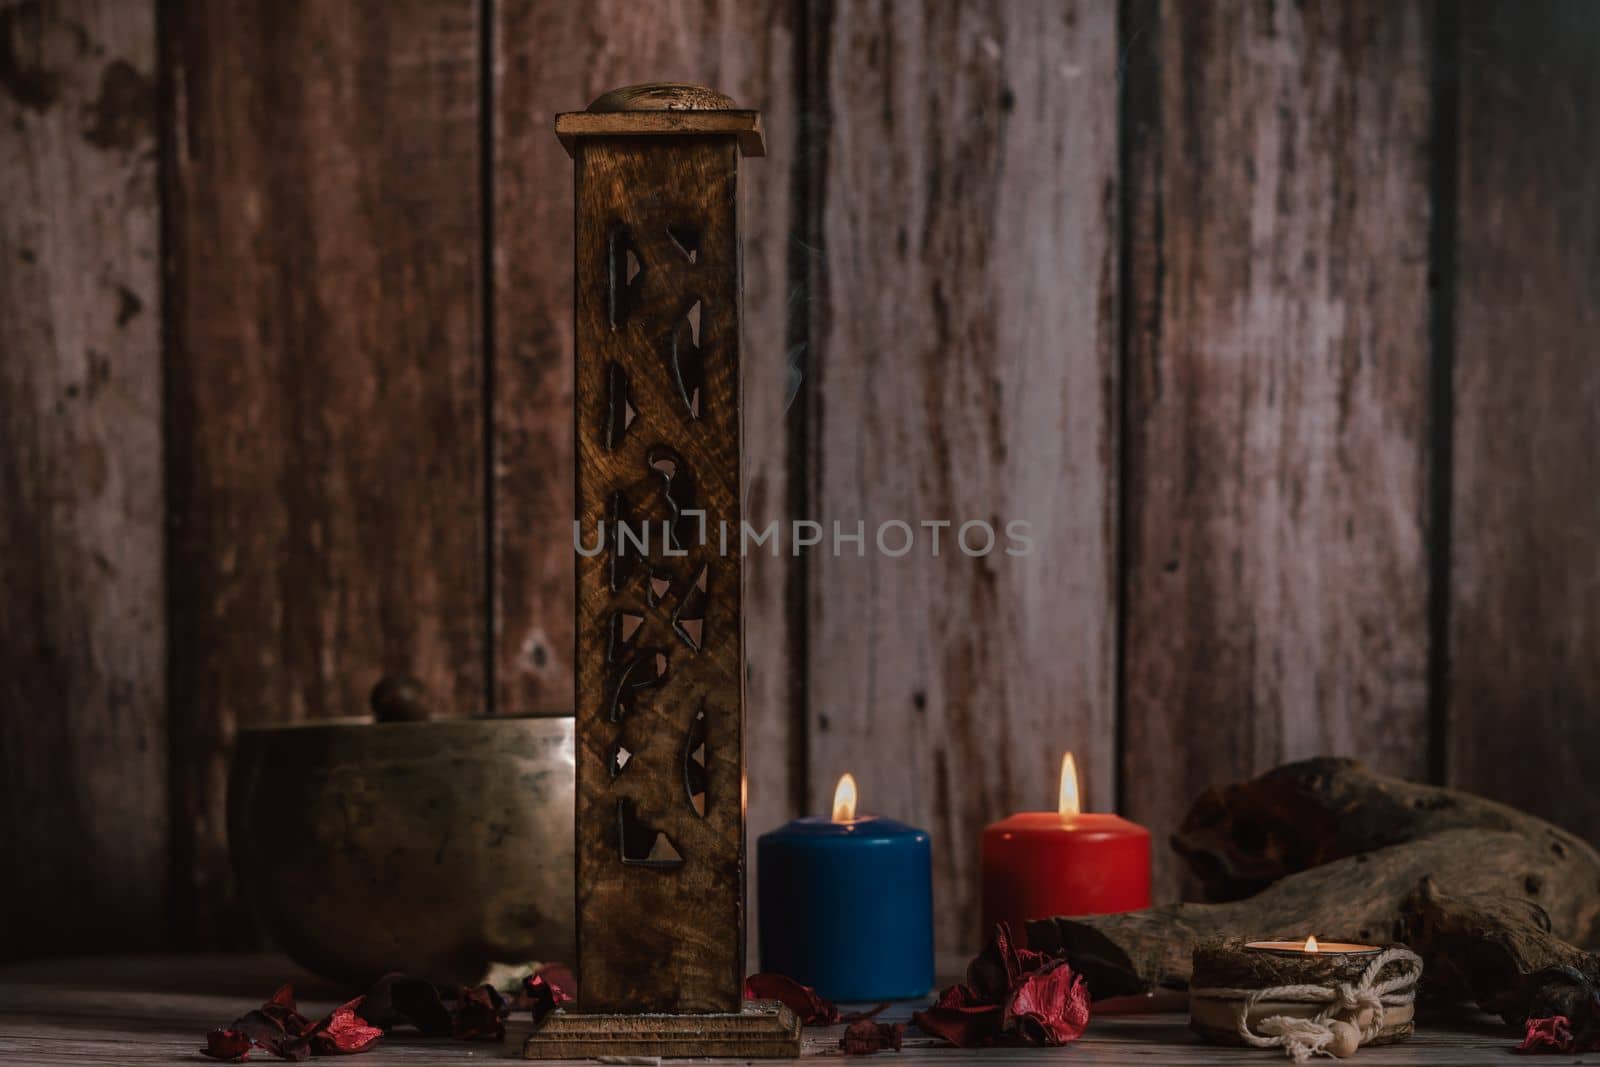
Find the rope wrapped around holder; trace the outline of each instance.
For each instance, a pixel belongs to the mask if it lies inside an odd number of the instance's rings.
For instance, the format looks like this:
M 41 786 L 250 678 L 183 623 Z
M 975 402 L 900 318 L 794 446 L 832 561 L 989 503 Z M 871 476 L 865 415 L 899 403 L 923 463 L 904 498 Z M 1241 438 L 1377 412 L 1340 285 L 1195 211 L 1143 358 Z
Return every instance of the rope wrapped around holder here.
M 1297 1063 L 1304 1063 L 1314 1055 L 1346 1057 L 1360 1045 L 1371 1041 L 1383 1028 L 1388 1008 L 1414 1003 L 1423 960 L 1408 948 L 1390 947 L 1373 959 L 1355 983 L 1341 982 L 1333 985 L 1293 984 L 1257 989 L 1223 988 L 1191 988 L 1190 997 L 1211 999 L 1242 1000 L 1237 1016 L 1237 1033 L 1248 1045 L 1259 1048 L 1281 1047 Z M 1276 1014 L 1260 1019 L 1254 1032 L 1248 1023 L 1251 1010 L 1263 1000 L 1326 1005 L 1310 1018 Z M 1390 977 L 1381 977 L 1385 969 L 1396 963 L 1401 965 Z

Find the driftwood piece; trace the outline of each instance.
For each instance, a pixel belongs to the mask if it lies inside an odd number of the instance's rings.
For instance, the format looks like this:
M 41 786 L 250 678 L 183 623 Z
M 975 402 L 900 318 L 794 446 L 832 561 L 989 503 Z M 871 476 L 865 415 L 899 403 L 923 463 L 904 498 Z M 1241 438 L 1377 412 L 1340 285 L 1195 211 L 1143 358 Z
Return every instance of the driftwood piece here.
M 1177 904 L 1121 914 L 1036 920 L 1027 925 L 1030 946 L 1067 958 L 1087 978 L 1094 998 L 1147 992 L 1158 987 L 1182 988 L 1189 982 L 1193 947 L 1207 938 L 1294 939 L 1309 935 L 1378 945 L 1402 939 L 1406 903 L 1428 877 L 1460 894 L 1493 894 L 1512 899 L 1533 900 L 1545 906 L 1555 935 L 1584 941 L 1600 916 L 1600 867 L 1573 850 L 1553 848 L 1548 836 L 1478 830 L 1452 830 L 1415 841 L 1349 857 L 1287 877 L 1252 898 L 1235 902 Z
M 1289 764 L 1247 781 L 1209 790 L 1198 798 L 1170 842 L 1201 882 L 1206 900 L 1238 900 L 1258 892 L 1282 877 L 1326 863 L 1449 830 L 1478 829 L 1519 833 L 1545 842 L 1550 849 L 1570 854 L 1596 872 L 1590 891 L 1600 884 L 1600 856 L 1589 844 L 1539 818 L 1471 794 L 1376 774 L 1352 759 L 1319 758 Z
M 1407 906 L 1406 939 L 1424 958 L 1429 987 L 1453 1001 L 1470 1000 L 1516 1027 L 1528 1018 L 1564 1015 L 1579 1025 L 1587 1019 L 1600 986 L 1600 956 L 1587 952 L 1554 934 L 1549 914 L 1535 901 L 1522 897 L 1448 894 L 1430 879 L 1420 887 Z

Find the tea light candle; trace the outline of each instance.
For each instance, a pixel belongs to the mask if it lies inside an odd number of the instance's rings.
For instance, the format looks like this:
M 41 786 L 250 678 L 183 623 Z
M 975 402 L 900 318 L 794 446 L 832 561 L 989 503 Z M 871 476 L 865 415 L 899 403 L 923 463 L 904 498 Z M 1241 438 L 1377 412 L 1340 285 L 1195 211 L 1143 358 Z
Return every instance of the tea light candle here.
M 1009 923 L 1016 942 L 1026 945 L 1026 921 L 1054 916 L 1102 914 L 1146 908 L 1150 903 L 1150 835 L 1145 828 L 1113 814 L 1081 813 L 1077 772 L 1072 752 L 1063 756 L 1057 812 L 1022 812 L 985 828 L 981 841 L 982 894 L 985 940 L 1000 920 Z
M 1247 942 L 1244 947 L 1249 950 L 1294 954 L 1376 955 L 1382 950 L 1377 946 L 1338 942 L 1320 942 L 1313 934 L 1303 941 L 1261 941 Z
M 846 773 L 837 784 L 831 818 L 806 817 L 759 837 L 757 852 L 759 876 L 759 935 L 761 970 L 784 974 L 816 989 L 823 998 L 845 1002 L 879 1002 L 924 996 L 933 986 L 931 847 L 927 832 L 881 816 L 857 815 L 857 789 L 853 777 Z
M 1413 1030 L 1415 992 L 1422 968 L 1421 959 L 1404 947 L 1320 941 L 1313 936 L 1304 940 L 1207 943 L 1195 949 L 1190 987 L 1191 1028 L 1209 1040 L 1221 1043 L 1284 1048 L 1296 1061 L 1317 1053 L 1345 1058 L 1362 1046 L 1404 1040 Z M 1354 992 L 1350 1001 L 1340 991 Z

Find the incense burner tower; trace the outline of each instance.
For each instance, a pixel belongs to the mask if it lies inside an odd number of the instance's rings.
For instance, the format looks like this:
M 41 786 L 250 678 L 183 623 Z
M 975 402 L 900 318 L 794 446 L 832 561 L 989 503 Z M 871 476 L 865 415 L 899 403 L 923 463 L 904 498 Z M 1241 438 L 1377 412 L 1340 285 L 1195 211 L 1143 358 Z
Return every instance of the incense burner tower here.
M 740 528 L 740 250 L 738 190 L 741 157 L 763 154 L 759 116 L 710 89 L 652 84 L 608 92 L 583 112 L 558 115 L 556 130 L 575 163 L 576 474 L 578 535 L 576 626 L 576 830 L 579 1002 L 575 1010 L 530 1038 L 529 1055 L 560 1055 L 602 1032 L 634 1034 L 634 1050 L 705 1055 L 713 1048 L 759 1056 L 764 1033 L 773 1054 L 792 1054 L 792 1018 L 743 1008 L 744 918 L 743 672 Z M 691 1051 L 672 1037 L 672 1016 L 685 1020 L 697 1035 Z M 732 1040 L 721 1047 L 707 1037 L 710 1019 Z

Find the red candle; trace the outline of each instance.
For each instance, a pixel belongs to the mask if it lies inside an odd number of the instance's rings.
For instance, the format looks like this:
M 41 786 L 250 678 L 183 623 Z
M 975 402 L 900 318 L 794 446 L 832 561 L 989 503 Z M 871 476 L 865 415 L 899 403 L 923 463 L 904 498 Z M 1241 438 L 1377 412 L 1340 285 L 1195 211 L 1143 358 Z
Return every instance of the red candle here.
M 1021 812 L 985 828 L 981 844 L 982 892 L 985 940 L 998 922 L 1008 922 L 1018 943 L 1026 944 L 1026 920 L 1053 916 L 1098 914 L 1142 909 L 1150 905 L 1150 838 L 1147 829 L 1113 814 L 1080 812 L 1076 768 L 1070 752 L 1063 759 L 1058 812 Z

